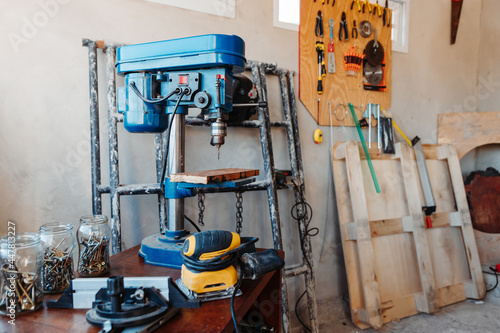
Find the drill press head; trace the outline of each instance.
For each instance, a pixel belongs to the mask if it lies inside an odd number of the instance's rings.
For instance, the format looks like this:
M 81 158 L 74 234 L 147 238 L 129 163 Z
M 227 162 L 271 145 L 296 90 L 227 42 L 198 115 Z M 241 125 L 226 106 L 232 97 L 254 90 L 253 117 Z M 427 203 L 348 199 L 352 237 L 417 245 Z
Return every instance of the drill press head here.
M 117 107 L 119 112 L 124 114 L 124 127 L 130 132 L 164 132 L 168 127 L 168 114 L 186 114 L 189 108 L 201 108 L 206 120 L 211 121 L 211 144 L 219 148 L 226 141 L 228 116 L 233 109 L 233 75 L 244 71 L 246 60 L 244 54 L 245 48 L 243 40 L 239 36 L 219 35 L 205 35 L 150 43 L 123 46 L 117 49 L 117 73 L 125 77 L 125 86 L 118 88 Z

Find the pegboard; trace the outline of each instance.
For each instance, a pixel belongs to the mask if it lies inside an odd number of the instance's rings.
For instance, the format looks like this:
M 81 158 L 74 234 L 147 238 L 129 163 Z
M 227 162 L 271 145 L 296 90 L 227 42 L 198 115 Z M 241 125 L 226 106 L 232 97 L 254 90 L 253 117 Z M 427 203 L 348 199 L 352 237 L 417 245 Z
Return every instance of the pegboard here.
M 380 104 L 384 109 L 389 109 L 391 101 L 391 69 L 392 51 L 391 32 L 392 26 L 383 25 L 383 18 L 377 14 L 369 13 L 367 9 L 358 12 L 356 2 L 351 10 L 352 0 L 301 0 L 300 9 L 299 56 L 299 98 L 319 125 L 330 125 L 330 119 L 328 103 L 331 102 L 332 118 L 332 125 L 337 126 L 342 124 L 346 126 L 355 126 L 349 112 L 343 122 L 338 121 L 346 115 L 344 108 L 339 108 L 336 118 L 333 114 L 335 107 L 340 104 L 354 103 L 358 117 L 362 119 L 362 114 L 368 103 Z M 374 32 L 377 28 L 377 40 L 383 46 L 385 53 L 385 72 L 384 76 L 386 91 L 373 91 L 365 90 L 363 84 L 363 68 L 360 69 L 356 76 L 347 76 L 344 67 L 344 55 L 352 45 L 356 45 L 356 52 L 362 54 L 368 42 L 374 39 Z M 318 61 L 316 49 L 316 41 L 323 41 L 325 48 L 325 66 L 328 67 L 328 45 L 330 41 L 330 34 L 329 19 L 334 19 L 333 40 L 335 51 L 335 61 L 336 73 L 332 74 L 328 73 L 323 78 L 323 93 L 319 95 L 317 91 L 318 81 Z M 339 28 L 343 11 L 345 12 L 349 37 L 347 41 L 339 41 Z M 359 26 L 361 22 L 366 20 L 372 24 L 373 30 L 372 34 L 367 38 L 361 37 Z M 322 13 L 324 33 L 322 38 L 315 35 L 316 19 L 319 9 Z M 353 20 L 357 21 L 358 38 L 352 38 Z M 392 11 L 388 10 L 388 18 L 392 18 Z M 380 5 L 384 6 L 385 2 L 381 0 Z M 362 8 L 364 2 L 360 1 Z

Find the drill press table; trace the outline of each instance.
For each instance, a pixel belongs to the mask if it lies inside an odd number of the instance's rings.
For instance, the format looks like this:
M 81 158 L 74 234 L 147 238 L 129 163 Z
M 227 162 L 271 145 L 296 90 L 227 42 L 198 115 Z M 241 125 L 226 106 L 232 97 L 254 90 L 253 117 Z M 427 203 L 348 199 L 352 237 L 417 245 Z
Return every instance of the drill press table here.
M 281 271 L 276 271 L 265 275 L 262 279 L 254 280 L 244 280 L 241 287 L 243 295 L 235 298 L 235 310 L 238 320 L 247 313 L 255 323 L 263 319 L 265 323 L 276 328 L 276 332 L 281 332 Z M 3 317 L 0 323 L 0 332 L 49 332 L 53 333 L 66 332 L 79 332 L 96 333 L 101 330 L 87 323 L 85 316 L 87 310 L 59 309 L 49 309 L 45 308 L 31 314 L 16 316 L 15 327 L 7 323 L 7 317 Z M 230 332 L 234 330 L 231 317 L 229 299 L 224 299 L 201 304 L 199 309 L 183 309 L 164 325 L 154 332 L 184 333 L 191 332 Z M 125 277 L 138 276 L 171 276 L 174 281 L 180 277 L 180 270 L 145 264 L 143 258 L 138 255 L 139 245 L 111 257 L 111 272 L 106 276 L 113 276 L 120 275 Z M 61 295 L 46 295 L 45 299 L 56 299 Z M 284 259 L 284 252 L 278 251 L 279 255 Z

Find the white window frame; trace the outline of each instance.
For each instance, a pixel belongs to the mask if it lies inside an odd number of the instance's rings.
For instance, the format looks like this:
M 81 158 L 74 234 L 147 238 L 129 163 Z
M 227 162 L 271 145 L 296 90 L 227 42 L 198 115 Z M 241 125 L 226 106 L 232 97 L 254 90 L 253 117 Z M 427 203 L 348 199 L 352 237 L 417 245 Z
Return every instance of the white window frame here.
M 279 20 L 279 0 L 274 0 L 273 13 L 273 23 L 275 27 L 286 29 L 288 30 L 299 31 L 299 26 L 300 25 L 291 23 L 283 22 Z M 299 10 L 300 12 L 300 7 Z
M 409 52 L 409 34 L 410 12 L 410 0 L 389 0 L 389 7 L 391 7 L 390 3 L 398 3 L 402 5 L 402 12 L 399 16 L 400 18 L 400 22 L 397 22 L 398 29 L 392 43 L 392 51 L 407 53 Z M 393 22 L 390 23 L 393 24 Z
M 191 10 L 210 14 L 234 19 L 236 17 L 235 12 L 235 0 L 145 0 L 147 1 L 176 7 Z

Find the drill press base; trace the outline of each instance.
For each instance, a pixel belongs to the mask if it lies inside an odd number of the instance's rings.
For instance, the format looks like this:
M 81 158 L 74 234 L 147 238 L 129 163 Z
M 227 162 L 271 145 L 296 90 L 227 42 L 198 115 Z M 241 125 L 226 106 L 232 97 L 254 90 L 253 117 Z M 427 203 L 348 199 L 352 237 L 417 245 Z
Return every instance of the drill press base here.
M 165 235 L 159 234 L 149 236 L 143 239 L 139 253 L 144 259 L 147 264 L 172 268 L 180 269 L 183 262 L 181 255 L 182 246 L 184 241 L 189 235 L 188 230 L 182 230 L 180 231 L 166 231 Z

